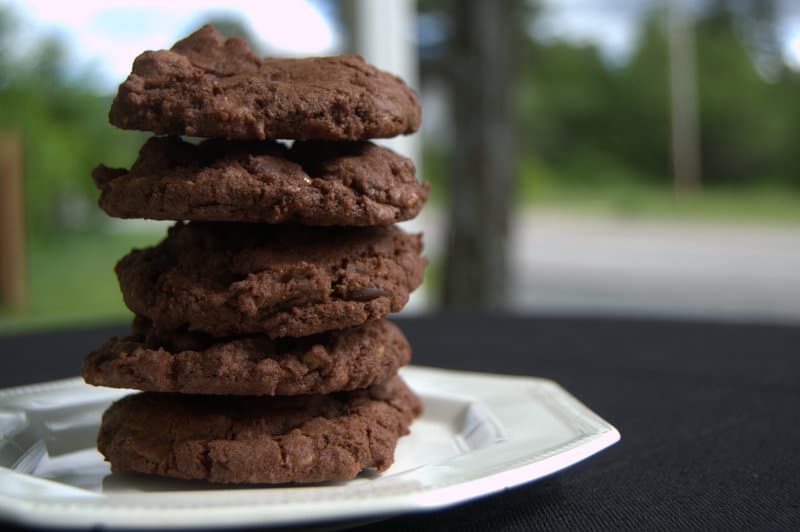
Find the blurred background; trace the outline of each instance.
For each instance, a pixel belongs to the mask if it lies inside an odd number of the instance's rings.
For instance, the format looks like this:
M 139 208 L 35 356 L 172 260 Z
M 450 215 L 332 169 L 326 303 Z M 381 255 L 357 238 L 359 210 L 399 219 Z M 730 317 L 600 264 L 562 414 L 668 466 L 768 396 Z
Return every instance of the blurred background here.
M 417 161 L 419 175 L 432 182 L 432 200 L 410 228 L 424 230 L 430 265 L 425 283 L 406 312 L 429 312 L 444 308 L 487 308 L 518 312 L 607 314 L 735 320 L 800 321 L 800 3 L 793 0 L 556 0 L 484 2 L 476 0 L 209 1 L 160 3 L 153 0 L 65 2 L 0 0 L 0 333 L 127 319 L 112 267 L 131 247 L 153 244 L 164 235 L 165 223 L 107 218 L 99 209 L 90 173 L 95 165 L 130 166 L 147 134 L 113 129 L 106 116 L 117 85 L 125 79 L 135 56 L 144 50 L 166 48 L 207 21 L 227 35 L 245 36 L 262 55 L 318 55 L 354 52 L 408 80 L 419 92 L 425 113 L 421 133 L 389 144 Z

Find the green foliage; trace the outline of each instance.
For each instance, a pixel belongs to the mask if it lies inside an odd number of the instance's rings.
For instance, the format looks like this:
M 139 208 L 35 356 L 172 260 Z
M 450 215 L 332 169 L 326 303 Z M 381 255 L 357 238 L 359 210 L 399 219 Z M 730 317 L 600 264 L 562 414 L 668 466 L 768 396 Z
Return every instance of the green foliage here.
M 93 207 L 87 208 L 98 196 L 90 177 L 91 169 L 101 162 L 111 165 L 130 165 L 142 141 L 142 134 L 119 131 L 109 126 L 107 117 L 111 97 L 97 95 L 88 88 L 87 80 L 67 78 L 65 74 L 65 53 L 59 40 L 47 37 L 31 54 L 21 58 L 11 57 L 7 52 L 0 56 L 0 131 L 17 131 L 22 137 L 24 154 L 23 171 L 25 195 L 26 225 L 31 233 L 51 234 L 67 227 L 80 227 L 92 224 L 100 212 Z M 0 10 L 0 43 L 12 42 L 15 25 L 6 21 L 12 20 L 7 11 Z
M 549 172 L 567 181 L 598 184 L 629 177 L 633 173 L 639 173 L 642 179 L 668 176 L 664 169 L 668 162 L 668 115 L 666 91 L 665 51 L 651 31 L 645 31 L 639 49 L 627 66 L 615 69 L 608 67 L 596 48 L 559 42 L 545 45 L 531 40 L 531 60 L 526 64 L 520 90 L 522 160 L 535 157 L 537 166 L 549 168 Z
M 776 79 L 768 81 L 761 76 L 739 37 L 734 32 L 734 19 L 723 11 L 700 21 L 697 30 L 699 100 L 703 154 L 703 172 L 714 183 L 758 184 L 766 181 L 783 183 L 800 188 L 800 169 L 794 147 L 798 138 L 797 114 L 800 109 L 800 78 L 784 68 L 778 71 Z
M 607 65 L 594 47 L 561 42 L 546 44 L 530 40 L 530 59 L 525 65 L 519 93 L 523 159 L 536 159 L 536 164 L 568 183 L 601 185 L 630 181 L 668 185 L 671 173 L 668 54 L 663 12 L 654 12 L 644 25 L 637 47 L 629 63 L 614 67 Z M 731 11 L 722 3 L 695 24 L 698 97 L 704 184 L 711 186 L 730 185 L 743 186 L 778 185 L 800 189 L 800 158 L 793 147 L 800 135 L 800 77 L 781 64 L 769 79 L 759 73 Z
M 429 200 L 438 202 L 443 201 L 448 195 L 448 181 L 444 178 L 447 174 L 447 162 L 445 150 L 440 146 L 431 144 L 423 147 L 421 177 L 431 183 L 431 187 Z

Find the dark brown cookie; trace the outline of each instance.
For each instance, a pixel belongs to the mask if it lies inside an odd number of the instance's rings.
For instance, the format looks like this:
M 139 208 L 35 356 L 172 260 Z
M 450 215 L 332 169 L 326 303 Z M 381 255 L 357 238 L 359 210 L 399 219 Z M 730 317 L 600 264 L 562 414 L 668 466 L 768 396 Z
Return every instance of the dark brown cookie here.
M 167 238 L 156 246 L 142 250 L 134 250 L 117 264 L 116 270 L 125 302 L 132 311 L 151 320 L 159 331 L 185 330 L 204 332 L 218 337 L 245 334 L 265 334 L 273 338 L 288 336 L 305 336 L 325 331 L 356 326 L 401 309 L 408 300 L 409 293 L 421 283 L 426 259 L 420 256 L 422 248 L 421 235 L 408 234 L 394 227 L 349 228 L 316 228 L 254 224 L 190 222 L 177 224 L 170 229 Z
M 297 223 L 307 225 L 386 225 L 416 217 L 427 198 L 429 185 L 417 183 L 413 162 L 389 150 L 368 142 L 348 143 L 296 142 L 290 150 L 279 143 L 208 140 L 196 146 L 175 137 L 153 137 L 146 142 L 130 171 L 99 166 L 92 174 L 101 192 L 100 205 L 109 215 L 124 218 L 282 223 Z
M 150 391 L 198 394 L 255 395 L 282 395 L 321 394 L 365 388 L 376 383 L 385 382 L 410 360 L 411 349 L 403 334 L 396 326 L 385 320 L 371 321 L 359 327 L 329 332 L 307 337 L 272 340 L 263 335 L 239 337 L 217 340 L 198 333 L 178 333 L 162 338 L 146 319 L 136 318 L 131 336 L 110 339 L 101 347 L 87 356 L 83 364 L 83 377 L 89 384 Z
M 98 437 L 98 449 L 107 458 L 114 472 L 138 472 L 185 479 L 195 479 L 221 483 L 302 483 L 352 479 L 364 469 L 373 468 L 384 472 L 393 462 L 396 443 L 422 409 L 422 403 L 400 378 L 396 377 L 387 383 L 360 390 L 335 394 L 286 397 L 245 397 L 168 394 L 145 392 L 128 396 L 114 403 L 104 414 Z
M 206 25 L 185 39 L 176 43 L 171 50 L 146 51 L 135 59 L 130 77 L 120 86 L 109 113 L 112 125 L 127 129 L 136 129 L 165 134 L 237 139 L 364 140 L 412 133 L 419 127 L 421 112 L 417 96 L 401 79 L 367 64 L 359 56 L 345 56 L 306 58 L 258 58 L 242 38 L 225 39 L 213 26 Z

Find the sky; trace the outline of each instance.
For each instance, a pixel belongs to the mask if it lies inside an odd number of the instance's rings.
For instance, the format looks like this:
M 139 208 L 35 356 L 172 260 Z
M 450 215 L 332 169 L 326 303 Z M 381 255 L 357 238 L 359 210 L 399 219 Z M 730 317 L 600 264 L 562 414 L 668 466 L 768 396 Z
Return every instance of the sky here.
M 261 47 L 288 55 L 324 55 L 341 51 L 343 38 L 331 17 L 329 5 L 323 0 L 172 0 L 168 2 L 153 0 L 75 0 L 68 2 L 49 0 L 0 0 L 0 6 L 10 6 L 22 23 L 20 34 L 29 40 L 18 44 L 22 51 L 43 36 L 54 33 L 62 37 L 78 72 L 92 71 L 92 82 L 98 89 L 110 92 L 128 75 L 133 59 L 144 50 L 166 48 L 198 27 L 200 23 L 215 15 L 233 15 L 245 22 L 251 33 L 262 38 Z M 623 62 L 635 47 L 640 19 L 660 0 L 540 0 L 543 11 L 531 31 L 544 40 L 563 39 L 597 45 L 610 62 Z M 780 0 L 778 29 L 786 62 L 800 70 L 800 0 Z M 702 5 L 704 0 L 686 0 L 692 5 Z
M 144 50 L 168 48 L 177 40 L 187 35 L 210 17 L 217 15 L 233 15 L 241 19 L 250 30 L 252 35 L 260 36 L 267 48 L 285 55 L 323 55 L 337 52 L 339 48 L 339 36 L 335 28 L 318 4 L 303 0 L 226 0 L 172 0 L 168 2 L 153 0 L 0 0 L 0 6 L 10 6 L 23 25 L 19 34 L 31 42 L 18 43 L 23 50 L 41 37 L 54 32 L 65 41 L 70 58 L 78 65 L 92 68 L 94 85 L 103 90 L 112 91 L 129 73 L 133 59 Z
M 638 36 L 639 22 L 655 7 L 664 6 L 665 0 L 540 0 L 542 11 L 532 30 L 536 36 L 545 40 L 563 39 L 575 42 L 583 42 L 598 46 L 609 61 L 614 62 L 624 61 L 634 49 Z M 791 67 L 800 70 L 800 0 L 778 0 L 776 4 L 777 32 L 783 47 L 784 60 Z M 675 3 L 682 2 L 691 10 L 700 10 L 708 0 L 666 0 Z

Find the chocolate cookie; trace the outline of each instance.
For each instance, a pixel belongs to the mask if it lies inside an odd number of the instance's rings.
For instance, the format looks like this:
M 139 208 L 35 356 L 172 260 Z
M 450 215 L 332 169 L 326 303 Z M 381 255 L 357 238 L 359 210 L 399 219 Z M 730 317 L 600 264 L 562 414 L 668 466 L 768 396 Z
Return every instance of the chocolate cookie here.
M 285 338 L 274 340 L 262 335 L 217 340 L 198 333 L 177 333 L 162 338 L 146 319 L 136 317 L 132 335 L 125 338 L 112 338 L 101 347 L 87 356 L 83 364 L 83 377 L 89 384 L 151 391 L 202 394 L 253 395 L 280 395 L 321 394 L 365 388 L 376 383 L 385 382 L 410 360 L 411 350 L 403 334 L 396 326 L 385 320 L 371 321 L 359 327 L 329 332 L 302 338 Z
M 126 129 L 138 129 L 164 134 L 237 139 L 364 140 L 412 133 L 419 127 L 421 112 L 417 96 L 402 80 L 367 64 L 359 56 L 345 56 L 306 58 L 258 58 L 242 38 L 225 39 L 213 26 L 206 25 L 185 39 L 176 43 L 171 50 L 146 51 L 135 59 L 130 77 L 120 86 L 110 111 L 110 120 L 113 125 Z
M 254 224 L 190 222 L 177 224 L 170 229 L 167 238 L 155 247 L 132 251 L 117 264 L 116 270 L 125 302 L 132 311 L 151 320 L 160 331 L 184 330 L 205 332 L 216 337 L 259 333 L 274 338 L 286 336 L 305 336 L 329 330 L 356 326 L 401 309 L 408 300 L 409 293 L 421 283 L 426 259 L 420 256 L 422 248 L 421 235 L 408 234 L 394 227 L 349 228 L 316 228 Z
M 310 395 L 290 397 L 242 397 L 165 394 L 146 392 L 128 396 L 114 403 L 104 414 L 98 437 L 98 449 L 106 458 L 115 472 L 138 472 L 187 479 L 195 479 L 221 483 L 302 483 L 352 479 L 367 467 L 385 471 L 393 462 L 396 443 L 422 409 L 421 402 L 400 378 L 396 377 L 387 383 L 361 390 L 325 395 Z
M 297 223 L 307 225 L 386 225 L 416 217 L 428 196 L 428 184 L 417 183 L 413 162 L 387 149 L 368 142 L 348 143 L 295 142 L 290 150 L 279 143 L 208 140 L 196 146 L 175 137 L 153 137 L 147 141 L 130 171 L 99 166 L 92 175 L 101 192 L 100 205 L 109 215 L 124 218 L 145 218 L 173 220 L 234 221 L 277 223 Z

